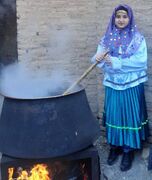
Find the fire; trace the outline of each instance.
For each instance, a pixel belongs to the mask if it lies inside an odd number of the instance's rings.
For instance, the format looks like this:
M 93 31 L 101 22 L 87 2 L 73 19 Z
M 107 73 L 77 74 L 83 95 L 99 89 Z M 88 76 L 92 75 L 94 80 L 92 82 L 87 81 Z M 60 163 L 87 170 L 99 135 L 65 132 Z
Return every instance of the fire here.
M 9 178 L 8 176 L 9 180 L 12 180 L 13 172 L 14 172 L 14 168 L 9 168 L 8 170 Z
M 47 165 L 45 164 L 36 164 L 38 165 L 34 165 L 34 166 L 31 170 L 31 171 L 24 170 L 21 168 L 19 169 L 18 174 L 19 174 L 18 177 L 14 178 L 13 176 L 14 172 L 14 168 L 9 168 L 8 171 L 9 179 L 7 180 L 51 180 L 50 176 L 49 178 L 49 173 L 47 169 Z

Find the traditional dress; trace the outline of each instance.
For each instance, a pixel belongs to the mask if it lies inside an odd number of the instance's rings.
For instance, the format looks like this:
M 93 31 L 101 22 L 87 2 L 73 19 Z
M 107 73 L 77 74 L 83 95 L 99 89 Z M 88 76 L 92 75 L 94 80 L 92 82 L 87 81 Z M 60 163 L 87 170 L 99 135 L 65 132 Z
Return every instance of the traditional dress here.
M 135 24 L 132 9 L 126 5 L 116 7 L 113 13 L 109 24 L 105 34 L 98 45 L 97 52 L 98 53 L 102 52 L 108 49 L 110 58 L 113 66 L 107 64 L 104 60 L 98 64 L 98 67 L 103 69 L 104 73 L 104 78 L 103 83 L 105 87 L 105 100 L 103 118 L 105 126 L 106 126 L 107 138 L 108 143 L 112 145 L 132 148 L 135 149 L 141 149 L 141 141 L 146 139 L 148 135 L 148 120 L 144 92 L 144 87 L 143 83 L 147 80 L 147 75 L 146 71 L 147 67 L 147 49 L 145 40 L 143 36 L 139 32 Z M 125 28 L 121 29 L 117 28 L 114 21 L 115 19 L 116 11 L 123 8 L 128 11 L 129 20 L 129 24 Z M 92 63 L 96 61 L 96 53 L 92 59 Z

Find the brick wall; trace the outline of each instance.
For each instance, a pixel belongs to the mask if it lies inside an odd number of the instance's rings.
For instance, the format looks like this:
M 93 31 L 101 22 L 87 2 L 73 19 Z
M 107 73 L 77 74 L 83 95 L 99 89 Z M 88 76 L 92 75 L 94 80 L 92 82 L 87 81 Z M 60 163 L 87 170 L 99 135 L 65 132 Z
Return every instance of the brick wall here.
M 40 68 L 45 70 L 46 72 L 50 69 L 63 69 L 67 71 L 67 74 L 76 79 L 90 66 L 90 60 L 96 50 L 96 47 L 105 30 L 113 9 L 117 5 L 124 1 L 112 0 L 109 1 L 105 0 L 62 0 L 33 0 L 27 1 L 21 0 L 17 0 L 17 8 L 18 40 L 18 47 L 19 61 L 27 62 L 28 67 L 35 71 Z M 151 32 L 152 23 L 151 19 L 152 13 L 152 1 L 148 0 L 126 0 L 125 3 L 130 5 L 134 10 L 135 17 L 140 30 L 145 36 L 147 41 L 149 58 L 148 67 L 149 80 L 146 84 L 146 96 L 151 129 L 152 132 L 152 109 L 151 111 L 152 103 L 152 75 L 151 68 L 152 64 L 150 60 L 152 56 L 152 30 Z M 90 105 L 94 113 L 101 116 L 103 107 L 104 89 L 101 82 L 102 78 L 102 72 L 98 69 L 94 69 L 82 83 L 85 87 Z
M 152 73 L 151 68 L 152 64 L 151 60 L 152 56 L 152 33 L 151 29 L 152 25 L 152 22 L 150 17 L 152 16 L 152 8 L 151 10 L 152 5 L 152 1 L 146 0 L 147 1 L 141 0 L 137 0 L 133 1 L 129 0 L 124 1 L 114 1 L 110 0 L 112 1 L 98 1 L 98 6 L 97 10 L 98 14 L 98 21 L 97 28 L 98 38 L 96 39 L 100 39 L 100 37 L 104 32 L 106 28 L 109 21 L 109 16 L 111 16 L 111 12 L 112 12 L 114 7 L 118 5 L 120 2 L 122 3 L 123 2 L 131 6 L 134 12 L 135 19 L 139 29 L 141 33 L 145 36 L 147 44 L 148 50 L 148 75 L 149 79 L 147 83 L 145 84 L 146 96 L 147 106 L 148 110 L 148 114 L 150 121 L 149 123 L 150 127 L 150 133 L 152 136 Z M 100 76 L 98 76 L 98 97 L 99 107 L 102 107 L 102 108 L 99 108 L 99 115 L 101 116 L 102 114 L 103 102 L 103 88 L 100 83 Z M 102 74 L 99 69 L 97 73 L 102 75 Z M 150 141 L 152 142 L 151 138 Z
M 97 30 L 96 21 L 96 1 L 88 0 L 70 0 L 72 1 L 64 0 L 50 0 L 52 1 L 40 0 L 35 1 L 33 0 L 29 1 L 17 0 L 18 32 L 18 52 L 20 61 L 27 61 L 27 62 L 32 70 L 36 70 L 38 68 L 45 69 L 46 71 L 51 68 L 56 70 L 61 69 L 66 70 L 72 78 L 77 79 L 90 65 L 90 58 L 93 54 L 97 42 L 96 39 Z M 83 82 L 87 87 L 88 97 L 92 108 L 95 113 L 97 113 L 97 88 L 96 75 L 93 71 L 88 81 L 86 78 Z

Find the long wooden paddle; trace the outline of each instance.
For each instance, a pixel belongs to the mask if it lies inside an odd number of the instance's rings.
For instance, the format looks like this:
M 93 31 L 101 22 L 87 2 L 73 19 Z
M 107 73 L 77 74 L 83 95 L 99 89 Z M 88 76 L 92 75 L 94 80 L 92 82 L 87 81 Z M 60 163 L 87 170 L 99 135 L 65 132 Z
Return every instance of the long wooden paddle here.
M 101 62 L 99 61 L 97 61 L 89 67 L 81 76 L 78 80 L 73 83 L 63 94 L 64 95 L 70 94 L 68 93 L 78 84 L 83 80 L 81 79 L 83 79 L 88 75 L 90 71 L 92 71 L 97 64 Z M 101 60 L 105 58 L 109 52 L 108 50 L 107 52 L 105 52 Z

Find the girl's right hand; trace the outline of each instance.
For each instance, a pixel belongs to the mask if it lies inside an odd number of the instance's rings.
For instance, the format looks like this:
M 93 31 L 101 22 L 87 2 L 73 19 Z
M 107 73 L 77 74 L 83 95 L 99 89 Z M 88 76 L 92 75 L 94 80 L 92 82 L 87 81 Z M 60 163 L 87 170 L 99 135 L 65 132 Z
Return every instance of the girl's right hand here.
M 105 54 L 106 53 L 97 53 L 97 54 L 95 58 L 97 62 L 102 62 L 104 59 L 103 58 Z

